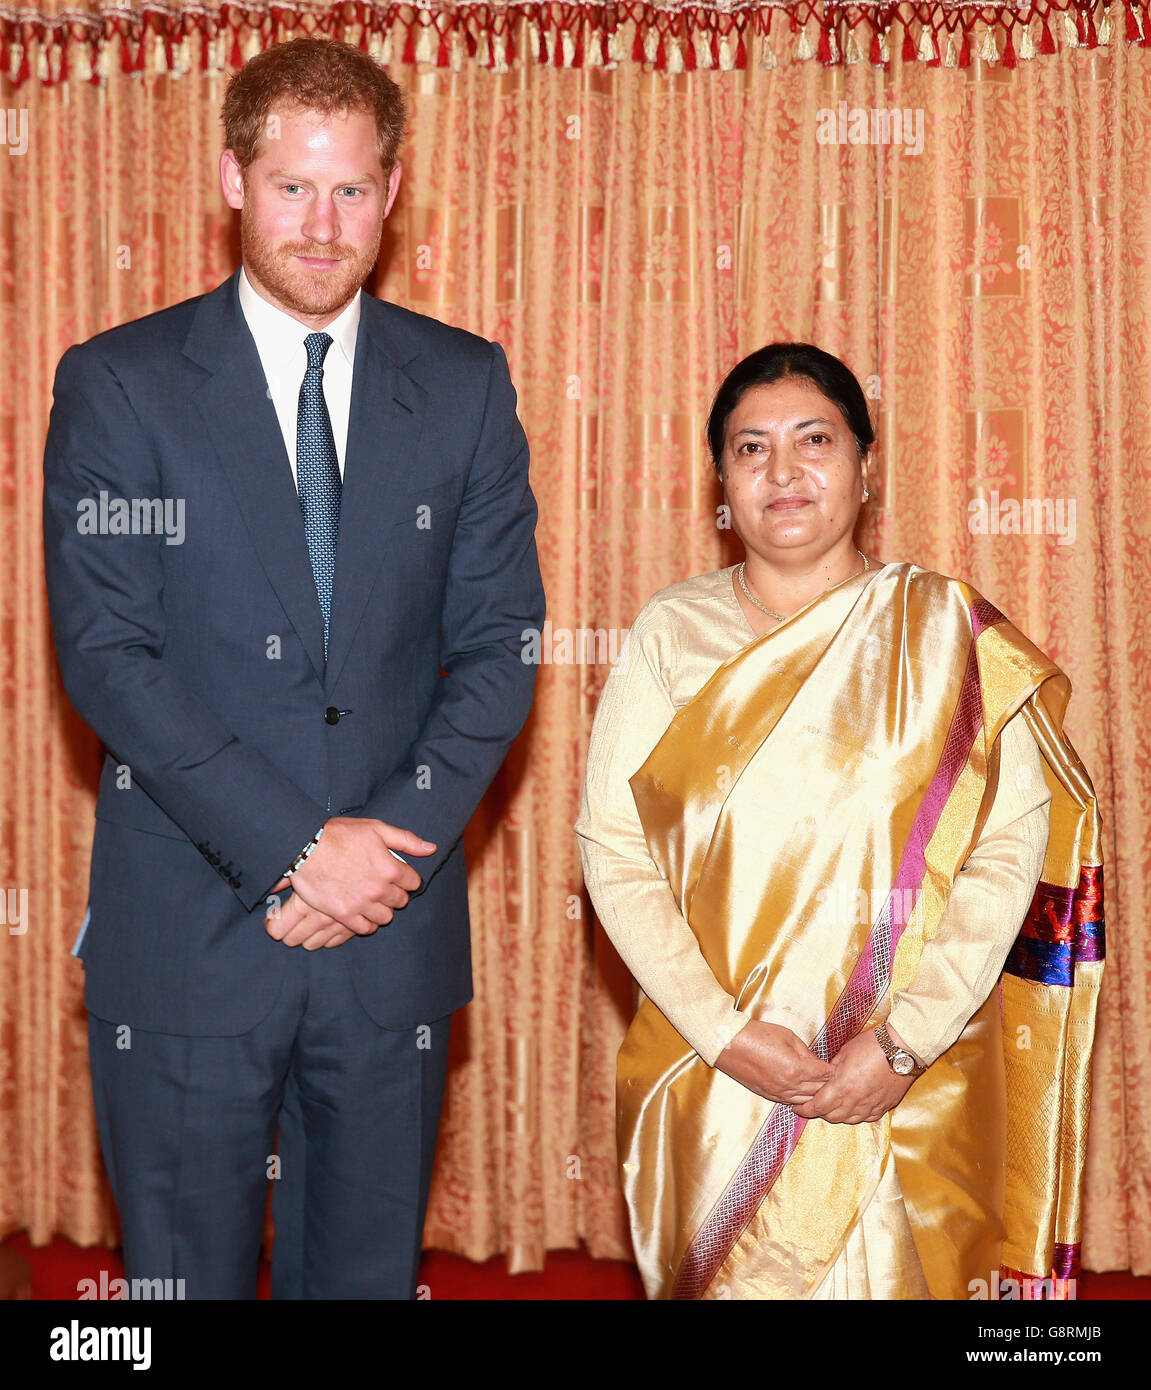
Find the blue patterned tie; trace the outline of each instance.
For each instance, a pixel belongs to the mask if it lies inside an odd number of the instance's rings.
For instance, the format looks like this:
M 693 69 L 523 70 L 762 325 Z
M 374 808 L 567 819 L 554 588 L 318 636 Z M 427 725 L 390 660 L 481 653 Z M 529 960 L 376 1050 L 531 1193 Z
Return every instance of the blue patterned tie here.
M 324 621 L 324 650 L 327 654 L 335 560 L 340 523 L 342 485 L 334 439 L 323 390 L 323 360 L 333 339 L 325 333 L 311 333 L 305 340 L 308 364 L 300 390 L 297 421 L 297 480 L 299 500 L 313 573 Z

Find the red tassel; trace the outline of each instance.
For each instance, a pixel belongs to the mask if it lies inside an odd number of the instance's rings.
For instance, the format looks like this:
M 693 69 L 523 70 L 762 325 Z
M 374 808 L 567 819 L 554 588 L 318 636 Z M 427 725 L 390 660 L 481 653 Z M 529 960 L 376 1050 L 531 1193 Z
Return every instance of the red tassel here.
M 584 42 L 582 24 L 580 28 L 577 32 L 572 66 L 578 69 L 582 69 L 584 65 Z
M 721 56 L 720 41 L 718 33 L 713 32 L 711 37 L 710 48 L 713 68 L 718 70 L 720 66 Z
M 698 67 L 695 46 L 690 28 L 682 40 L 683 62 L 685 72 L 696 71 Z
M 958 67 L 962 69 L 970 67 L 971 61 L 971 47 L 970 36 L 966 31 L 964 34 L 958 58 Z
M 29 49 L 30 45 L 25 41 L 21 62 L 16 76 L 13 83 L 17 86 L 22 85 L 28 78 L 30 70 Z
M 735 68 L 742 70 L 747 68 L 747 52 L 745 42 L 741 31 L 737 47 L 735 57 Z
M 414 23 L 408 27 L 402 54 L 402 64 L 406 66 L 414 66 L 416 62 L 416 48 L 415 25 Z
M 470 30 L 465 30 L 464 35 L 465 48 L 469 57 L 474 58 L 478 50 L 478 43 L 474 33 Z
M 869 61 L 872 66 L 883 66 L 883 63 L 879 31 L 875 30 L 872 35 L 870 47 Z
M 516 56 L 516 49 L 511 26 L 509 25 L 506 31 L 506 61 L 509 67 L 514 64 Z
M 1098 39 L 1096 27 L 1092 16 L 1089 13 L 1086 17 L 1086 47 L 1089 49 L 1094 49 L 1098 47 Z
M 540 34 L 539 50 L 538 59 L 541 64 L 546 64 L 549 60 L 549 52 L 547 42 L 546 30 L 541 29 Z
M 64 42 L 60 48 L 59 82 L 63 83 L 67 81 L 70 72 L 69 61 L 69 48 L 67 42 Z M 171 67 L 170 61 L 168 66 Z
M 654 70 L 658 72 L 667 72 L 667 60 L 665 39 L 662 32 L 658 41 L 654 65 Z
M 632 56 L 632 61 L 641 65 L 645 60 L 645 49 L 642 31 L 640 22 L 637 22 L 633 41 Z
M 446 34 L 441 33 L 440 40 L 437 49 L 436 66 L 439 68 L 445 68 L 450 66 L 450 55 L 449 46 Z
M 1126 8 L 1126 39 L 1130 42 L 1136 42 L 1140 37 L 1140 32 L 1133 7 L 1129 5 Z
M 1046 17 L 1044 17 L 1039 47 L 1039 52 L 1045 54 L 1055 53 L 1056 46 L 1050 30 L 1048 22 Z
M 609 36 L 606 29 L 600 36 L 601 65 L 606 68 L 611 61 L 609 43 Z
M 1008 28 L 1005 46 L 1001 59 L 1002 66 L 1007 69 L 1014 70 L 1017 66 L 1016 52 L 1014 47 L 1012 30 Z
M 817 60 L 824 65 L 829 65 L 831 57 L 830 27 L 821 27 L 816 53 Z
M 917 57 L 917 49 L 909 31 L 905 27 L 902 49 L 902 59 L 905 64 L 914 63 Z
M 237 69 L 243 66 L 243 57 L 241 49 L 237 30 L 233 32 L 233 40 L 229 57 L 229 65 Z
M 932 31 L 932 57 L 926 62 L 925 66 L 929 68 L 937 68 L 941 66 L 940 39 L 939 33 Z

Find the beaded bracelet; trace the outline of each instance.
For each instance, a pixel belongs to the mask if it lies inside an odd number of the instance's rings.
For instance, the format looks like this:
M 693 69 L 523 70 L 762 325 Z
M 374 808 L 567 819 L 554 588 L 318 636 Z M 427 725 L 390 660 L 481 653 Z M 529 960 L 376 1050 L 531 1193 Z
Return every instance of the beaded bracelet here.
M 285 877 L 289 878 L 299 869 L 315 850 L 323 832 L 322 825 L 313 837 L 285 872 Z

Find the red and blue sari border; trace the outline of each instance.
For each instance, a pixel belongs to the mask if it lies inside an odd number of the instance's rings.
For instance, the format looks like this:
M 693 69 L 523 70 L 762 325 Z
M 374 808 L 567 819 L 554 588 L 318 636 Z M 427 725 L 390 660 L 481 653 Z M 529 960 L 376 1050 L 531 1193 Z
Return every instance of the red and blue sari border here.
M 1102 867 L 1086 866 L 1081 869 L 1078 885 L 1072 889 L 1040 881 L 1020 934 L 1005 964 L 1005 972 L 1034 983 L 1069 988 L 1074 984 L 1074 967 L 1081 962 L 1103 961 L 1105 953 L 1105 936 Z
M 1069 1301 L 1077 1299 L 1077 1283 L 1080 1270 L 1080 1245 L 1056 1243 L 1053 1254 L 1052 1268 L 1046 1276 L 1032 1275 L 1008 1266 L 1001 1266 L 998 1290 L 999 1300 L 1042 1301 Z

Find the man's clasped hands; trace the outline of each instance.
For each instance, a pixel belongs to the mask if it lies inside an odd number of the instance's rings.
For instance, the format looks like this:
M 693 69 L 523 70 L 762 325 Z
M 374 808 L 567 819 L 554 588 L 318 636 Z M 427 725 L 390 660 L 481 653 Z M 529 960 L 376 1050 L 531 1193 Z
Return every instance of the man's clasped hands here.
M 316 847 L 290 878 L 283 876 L 271 891 L 274 896 L 289 887 L 293 890 L 286 903 L 274 903 L 264 919 L 268 935 L 288 946 L 302 946 L 307 950 L 339 946 L 356 935 L 367 936 L 391 921 L 395 911 L 402 909 L 422 881 L 416 870 L 396 855 L 426 856 L 435 853 L 436 845 L 406 830 L 378 820 L 334 817 L 326 821 Z

